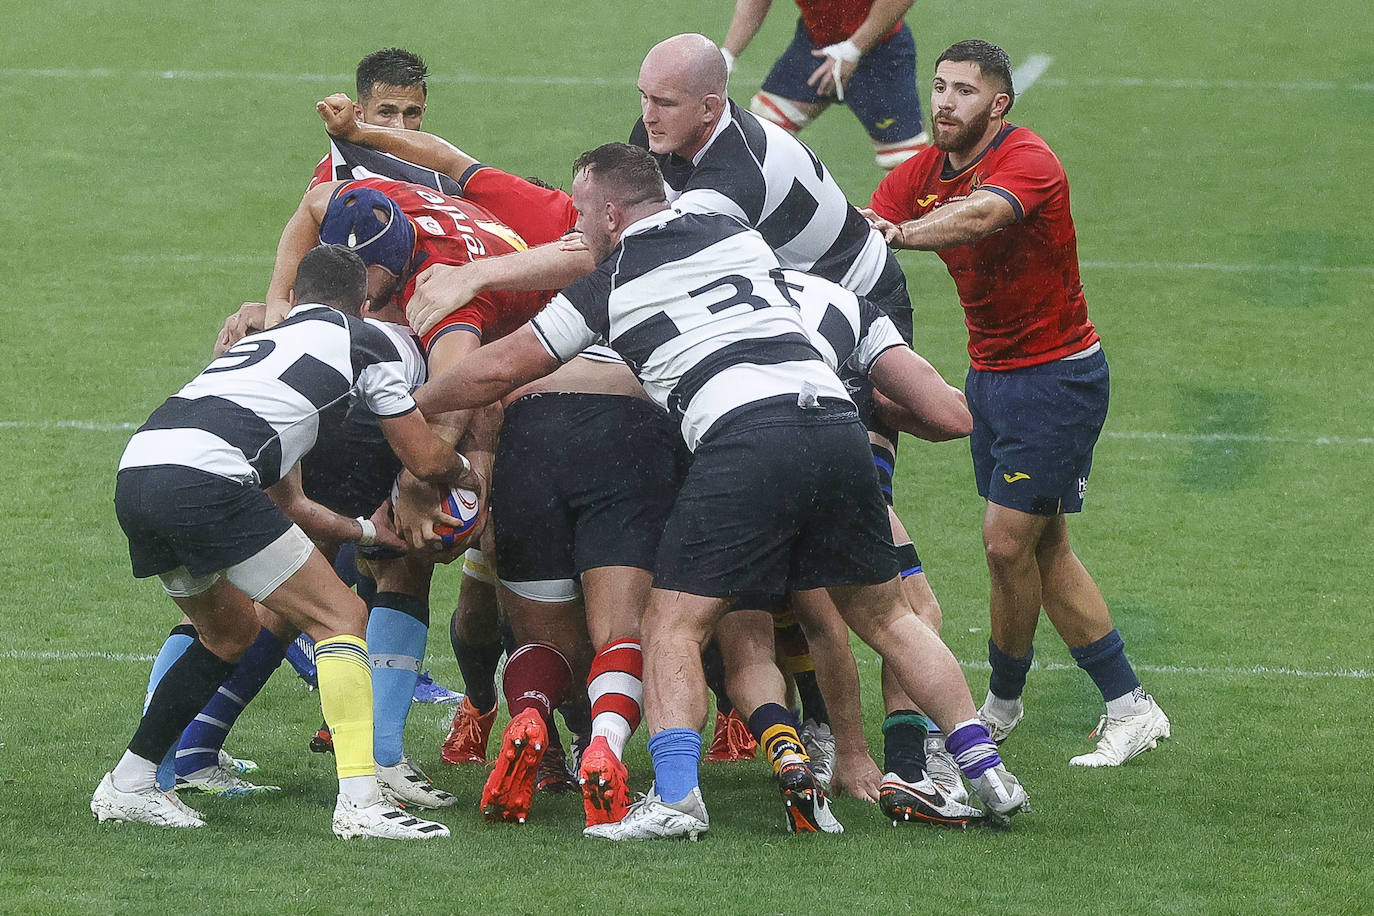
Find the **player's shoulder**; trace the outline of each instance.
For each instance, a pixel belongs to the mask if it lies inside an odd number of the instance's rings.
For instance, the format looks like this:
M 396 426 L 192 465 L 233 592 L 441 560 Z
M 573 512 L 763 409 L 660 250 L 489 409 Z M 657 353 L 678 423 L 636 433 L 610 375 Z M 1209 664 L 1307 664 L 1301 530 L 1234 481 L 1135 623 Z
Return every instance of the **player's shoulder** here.
M 1058 158 L 1049 145 L 1042 137 L 1030 129 L 1023 126 L 1008 123 L 994 142 L 995 152 L 1000 158 L 1017 157 L 1031 157 L 1058 162 Z

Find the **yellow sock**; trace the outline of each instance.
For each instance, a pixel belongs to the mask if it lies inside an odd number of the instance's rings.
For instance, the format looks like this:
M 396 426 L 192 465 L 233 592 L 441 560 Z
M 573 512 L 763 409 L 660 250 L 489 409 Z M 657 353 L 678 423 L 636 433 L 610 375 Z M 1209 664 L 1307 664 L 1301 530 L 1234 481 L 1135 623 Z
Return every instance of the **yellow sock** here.
M 373 704 L 370 660 L 365 640 L 351 635 L 341 635 L 316 642 L 315 659 L 322 712 L 332 734 L 339 779 L 375 774 L 375 765 L 373 751 Z
M 761 741 L 776 775 L 786 762 L 790 762 L 788 758 L 794 757 L 804 762 L 809 762 L 809 757 L 796 730 L 789 724 L 777 724 L 766 728 Z

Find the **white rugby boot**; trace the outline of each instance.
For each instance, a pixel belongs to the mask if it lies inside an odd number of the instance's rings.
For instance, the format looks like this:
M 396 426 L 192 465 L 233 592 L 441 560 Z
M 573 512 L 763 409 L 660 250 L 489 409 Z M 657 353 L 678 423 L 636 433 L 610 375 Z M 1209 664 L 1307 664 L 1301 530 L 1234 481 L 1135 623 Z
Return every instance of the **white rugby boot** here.
M 407 756 L 403 756 L 396 766 L 376 765 L 376 774 L 383 796 L 393 802 L 424 809 L 435 809 L 453 806 L 458 802 L 456 796 L 437 788 L 425 773 Z
M 99 783 L 90 803 L 90 808 L 98 821 L 133 822 L 148 824 L 153 826 L 197 828 L 204 826 L 205 822 L 200 814 L 187 806 L 172 794 L 161 791 L 155 786 L 135 792 L 125 792 L 116 788 L 113 783 L 112 773 L 107 773 Z
M 810 759 L 810 766 L 816 780 L 824 790 L 829 791 L 833 777 L 837 754 L 837 744 L 829 724 L 808 719 L 801 728 L 799 735 Z
M 942 734 L 925 738 L 924 748 L 926 760 L 926 772 L 930 779 L 950 803 L 957 805 L 966 805 L 969 797 L 958 764 L 945 747 Z
M 985 816 L 993 826 L 1007 826 L 1012 815 L 1030 810 L 1028 795 L 1015 776 L 1008 772 L 1003 764 L 987 769 L 977 778 L 969 781 L 974 791 L 982 802 Z
M 1146 695 L 1148 709 L 1141 713 L 1113 719 L 1105 715 L 1101 717 L 1098 726 L 1090 736 L 1099 738 L 1096 747 L 1092 752 L 1071 758 L 1070 764 L 1075 766 L 1094 767 L 1119 766 L 1148 750 L 1156 748 L 1159 740 L 1170 738 L 1171 732 L 1170 722 L 1152 696 Z
M 648 795 L 631 804 L 625 816 L 617 822 L 589 826 L 584 829 L 584 836 L 620 841 L 685 837 L 694 841 L 709 829 L 709 818 L 699 787 L 694 787 L 688 797 L 671 804 L 665 803 L 652 787 Z
M 255 784 L 242 778 L 236 769 L 232 769 L 221 764 L 217 764 L 185 776 L 176 777 L 176 790 L 200 792 L 234 798 L 280 790 L 280 786 Z
M 357 837 L 370 837 L 412 840 L 441 838 L 450 836 L 449 828 L 442 824 L 413 817 L 384 799 L 368 806 L 360 806 L 341 793 L 337 797 L 332 826 L 334 834 L 342 840 Z

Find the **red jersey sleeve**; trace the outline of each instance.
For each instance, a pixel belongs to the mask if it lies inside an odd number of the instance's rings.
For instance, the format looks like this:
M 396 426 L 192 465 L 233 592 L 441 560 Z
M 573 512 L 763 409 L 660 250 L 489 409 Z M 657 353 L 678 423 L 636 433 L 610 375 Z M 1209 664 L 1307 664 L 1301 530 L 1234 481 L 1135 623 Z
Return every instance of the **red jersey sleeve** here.
M 887 174 L 873 193 L 869 207 L 884 219 L 896 223 L 916 218 L 924 208 L 917 205 L 916 199 L 927 182 L 927 175 L 932 168 L 937 168 L 941 153 L 932 146 L 907 160 Z
M 323 182 L 334 181 L 332 156 L 328 154 L 317 164 L 307 189 L 308 190 Z
M 532 247 L 556 240 L 572 229 L 576 221 L 576 214 L 569 195 L 561 190 L 541 187 L 526 180 L 485 165 L 478 164 L 470 168 L 460 179 L 465 198 L 483 207 L 516 232 Z
M 475 297 L 462 307 L 446 317 L 421 338 L 425 353 L 429 351 L 436 339 L 443 334 L 456 330 L 465 330 L 476 335 L 480 342 L 489 342 L 490 338 L 489 333 L 500 314 L 497 305 L 486 292 Z
M 1063 190 L 1067 180 L 1062 164 L 1046 144 L 1027 131 L 1019 131 L 1011 134 L 991 174 L 983 178 L 977 188 L 997 193 L 1012 205 L 1018 221 L 1041 207 L 1044 203 Z

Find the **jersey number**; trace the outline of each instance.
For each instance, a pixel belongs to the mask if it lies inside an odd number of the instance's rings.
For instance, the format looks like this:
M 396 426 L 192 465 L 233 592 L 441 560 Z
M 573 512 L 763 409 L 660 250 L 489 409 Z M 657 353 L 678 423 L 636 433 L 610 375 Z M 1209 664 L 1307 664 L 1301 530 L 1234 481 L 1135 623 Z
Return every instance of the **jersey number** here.
M 242 341 L 226 351 L 201 373 L 206 374 L 242 369 L 256 364 L 266 359 L 276 347 L 276 342 L 268 339 Z

